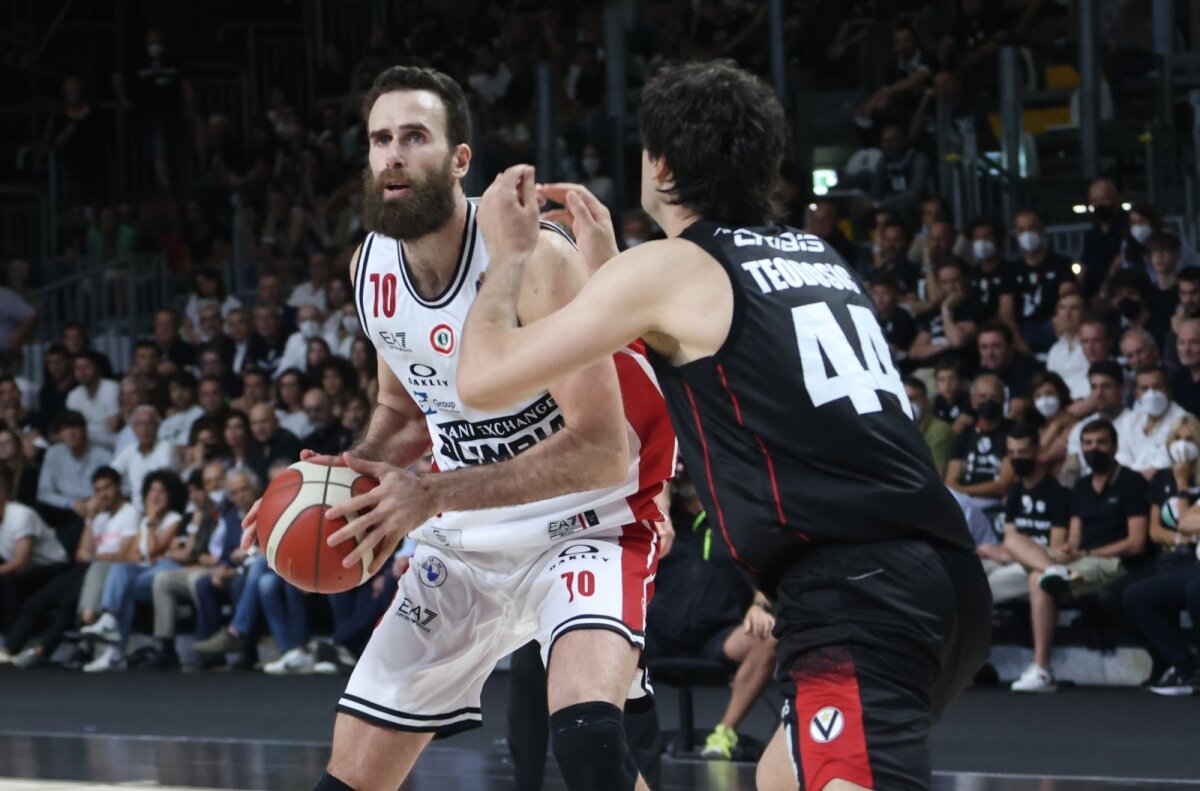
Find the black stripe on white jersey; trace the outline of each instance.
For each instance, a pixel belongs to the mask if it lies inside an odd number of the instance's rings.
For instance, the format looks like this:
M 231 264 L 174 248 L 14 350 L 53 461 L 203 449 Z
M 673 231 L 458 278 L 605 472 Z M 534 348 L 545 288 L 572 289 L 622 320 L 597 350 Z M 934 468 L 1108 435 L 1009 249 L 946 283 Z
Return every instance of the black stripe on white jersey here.
M 564 237 L 574 248 L 578 249 L 578 245 L 576 241 L 569 231 L 559 224 L 545 219 L 539 219 L 539 225 L 540 229 L 553 231 Z
M 363 275 L 363 265 L 370 260 L 370 251 L 375 234 L 370 232 L 360 246 L 358 260 L 355 266 L 355 281 L 353 285 L 357 293 L 358 317 L 365 336 L 369 338 L 370 334 L 366 323 L 367 315 L 365 308 L 365 283 L 369 278 Z
M 450 304 L 459 293 L 470 269 L 477 237 L 475 221 L 477 209 L 474 203 L 468 203 L 468 216 L 466 221 L 460 246 L 460 256 L 455 274 L 442 293 L 431 300 L 423 299 L 411 281 L 400 240 L 396 240 L 398 267 L 404 284 L 415 301 L 420 305 L 427 308 L 438 309 Z

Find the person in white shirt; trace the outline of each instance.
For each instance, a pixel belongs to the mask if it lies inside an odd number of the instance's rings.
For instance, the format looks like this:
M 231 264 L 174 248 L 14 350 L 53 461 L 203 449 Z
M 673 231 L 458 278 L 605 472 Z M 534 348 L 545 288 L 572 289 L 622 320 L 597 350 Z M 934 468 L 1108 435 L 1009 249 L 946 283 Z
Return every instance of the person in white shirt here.
M 277 404 L 283 415 L 280 419 L 280 425 L 300 438 L 307 436 L 314 428 L 304 409 L 303 402 L 305 382 L 303 372 L 296 368 L 290 368 L 283 371 L 276 383 L 278 397 Z
M 143 510 L 141 493 L 143 482 L 150 473 L 162 469 L 174 470 L 178 465 L 178 452 L 173 444 L 159 441 L 158 432 L 160 420 L 156 409 L 149 405 L 141 405 L 134 410 L 130 422 L 136 437 L 136 443 L 122 450 L 113 460 L 111 465 L 123 477 L 123 494 L 130 498 L 139 511 Z
M 275 369 L 277 378 L 285 369 L 292 368 L 307 369 L 307 355 L 308 343 L 311 339 L 321 337 L 322 315 L 320 310 L 313 304 L 307 304 L 300 306 L 297 313 L 298 323 L 298 330 L 289 336 L 285 345 L 283 353 Z
M 170 415 L 159 425 L 158 436 L 159 441 L 171 444 L 179 448 L 186 448 L 193 424 L 204 414 L 203 410 L 197 403 L 197 381 L 194 375 L 186 371 L 180 371 L 173 375 L 169 382 L 169 393 L 172 404 Z
M 1131 406 L 1137 397 L 1135 392 L 1136 374 L 1145 368 L 1159 365 L 1160 357 L 1158 345 L 1153 336 L 1145 329 L 1138 327 L 1131 327 L 1121 337 L 1119 345 L 1120 359 L 1123 363 L 1126 374 L 1126 403 Z
M 341 337 L 340 332 L 343 328 L 343 311 L 348 305 L 351 315 L 355 317 L 357 327 L 357 315 L 354 308 L 351 289 L 349 282 L 345 277 L 334 277 L 329 282 L 326 288 L 327 302 L 326 316 L 321 327 L 321 334 L 328 339 Z M 336 347 L 336 343 L 330 339 L 330 347 Z
M 89 499 L 93 496 L 92 476 L 99 469 L 110 463 L 112 457 L 110 452 L 93 444 L 89 440 L 86 421 L 83 415 L 73 410 L 67 410 L 60 415 L 55 426 L 59 441 L 47 449 L 39 475 L 37 493 L 38 502 L 57 508 L 74 512 L 80 519 L 85 516 Z
M 109 644 L 105 650 L 83 668 L 86 673 L 120 669 L 124 668 L 124 648 L 130 634 L 137 602 L 150 602 L 155 575 L 181 567 L 177 561 L 166 555 L 181 536 L 186 542 L 186 534 L 182 535 L 184 524 L 181 514 L 186 502 L 185 490 L 179 477 L 171 471 L 159 470 L 148 475 L 139 494 L 145 501 L 145 513 L 140 522 L 135 554 L 137 559 L 115 564 L 107 575 L 101 599 L 101 615 L 94 623 L 84 627 L 82 632 Z
M 309 256 L 309 280 L 296 285 L 287 301 L 289 305 L 298 309 L 306 305 L 314 306 L 323 314 L 327 309 L 327 301 L 326 288 L 329 280 L 330 270 L 330 264 L 328 256 L 322 252 L 315 252 Z
M 110 451 L 114 446 L 117 432 L 121 427 L 119 396 L 121 390 L 115 381 L 100 378 L 101 368 L 97 353 L 90 351 L 76 357 L 74 364 L 74 374 L 78 385 L 67 395 L 66 408 L 82 413 L 87 421 L 89 438 L 95 444 Z
M 1058 339 L 1049 349 L 1046 360 L 1047 369 L 1059 375 L 1068 385 L 1073 399 L 1084 398 L 1090 390 L 1087 380 L 1087 370 L 1090 364 L 1084 352 L 1080 334 L 1084 305 L 1082 297 L 1077 294 L 1071 294 L 1060 297 L 1052 323 L 1058 334 Z M 1099 324 L 1098 331 L 1103 331 L 1103 325 Z
M 77 553 L 77 561 L 89 564 L 79 599 L 78 608 L 80 618 L 85 625 L 93 623 L 97 618 L 105 580 L 114 564 L 135 559 L 140 518 L 136 509 L 121 496 L 121 475 L 110 467 L 102 467 L 92 475 L 93 496 L 88 502 L 84 522 L 84 528 Z
M 118 417 L 121 428 L 116 434 L 114 444 L 110 449 L 115 457 L 128 447 L 136 444 L 137 438 L 132 427 L 131 420 L 133 412 L 138 406 L 149 403 L 151 399 L 144 379 L 128 373 L 119 383 L 119 413 Z
M 1163 367 L 1154 365 L 1139 368 L 1136 375 L 1135 406 L 1122 413 L 1115 423 L 1120 440 L 1116 457 L 1117 462 L 1123 466 L 1141 473 L 1149 480 L 1160 470 L 1173 466 L 1168 451 L 1168 440 L 1170 433 L 1182 418 L 1190 414 L 1171 399 L 1167 374 Z
M 13 482 L 7 468 L 0 467 L 0 596 L 3 608 L 0 614 L 0 630 L 7 633 L 17 617 L 24 602 L 57 576 L 67 570 L 67 554 L 56 535 L 33 509 L 18 502 L 10 502 L 8 494 Z

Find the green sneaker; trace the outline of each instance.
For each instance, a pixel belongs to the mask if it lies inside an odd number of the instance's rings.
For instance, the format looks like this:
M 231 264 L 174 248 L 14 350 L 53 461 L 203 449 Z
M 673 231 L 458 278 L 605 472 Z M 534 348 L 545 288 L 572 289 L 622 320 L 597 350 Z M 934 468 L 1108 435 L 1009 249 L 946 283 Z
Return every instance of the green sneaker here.
M 701 757 L 707 759 L 731 760 L 733 751 L 736 747 L 738 742 L 738 735 L 735 731 L 723 725 L 717 725 L 713 731 L 707 737 L 705 745 L 701 752 Z

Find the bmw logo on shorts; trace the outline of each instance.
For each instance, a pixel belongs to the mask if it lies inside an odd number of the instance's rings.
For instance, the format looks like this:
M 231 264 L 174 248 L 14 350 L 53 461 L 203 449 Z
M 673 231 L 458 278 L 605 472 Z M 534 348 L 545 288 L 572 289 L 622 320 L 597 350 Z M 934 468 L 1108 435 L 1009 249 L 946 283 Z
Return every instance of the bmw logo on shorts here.
M 443 562 L 436 557 L 430 556 L 421 563 L 419 577 L 421 583 L 428 587 L 435 588 L 440 587 L 446 580 L 448 575 L 447 570 Z

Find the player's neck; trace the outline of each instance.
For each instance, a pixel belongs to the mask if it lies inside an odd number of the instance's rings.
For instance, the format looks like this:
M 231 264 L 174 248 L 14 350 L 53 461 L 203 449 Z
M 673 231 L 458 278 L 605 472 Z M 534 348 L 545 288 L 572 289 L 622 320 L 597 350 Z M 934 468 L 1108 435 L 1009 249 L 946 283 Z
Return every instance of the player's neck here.
M 405 262 L 414 278 L 418 289 L 424 295 L 435 295 L 441 292 L 454 274 L 461 252 L 462 235 L 468 212 L 468 203 L 461 190 L 456 189 L 455 208 L 450 218 L 437 230 L 419 238 L 402 242 Z
M 678 236 L 689 226 L 700 219 L 700 215 L 690 209 L 681 206 L 669 204 L 663 204 L 659 208 L 655 219 L 668 237 L 673 238 Z

